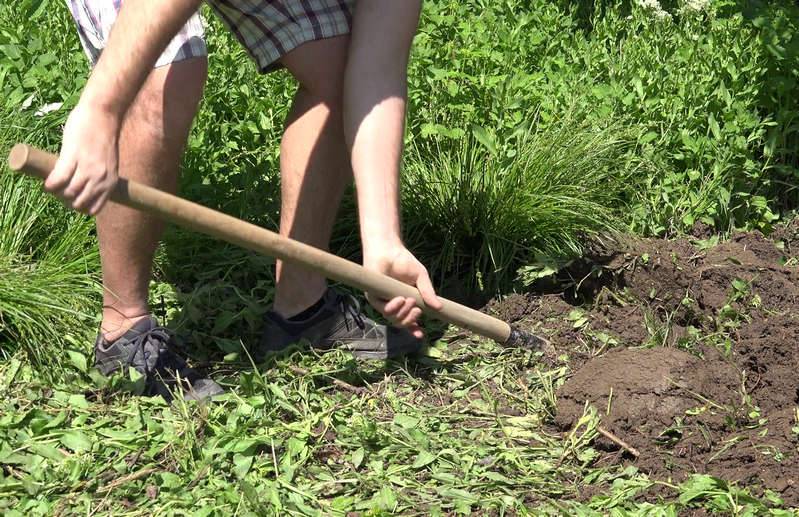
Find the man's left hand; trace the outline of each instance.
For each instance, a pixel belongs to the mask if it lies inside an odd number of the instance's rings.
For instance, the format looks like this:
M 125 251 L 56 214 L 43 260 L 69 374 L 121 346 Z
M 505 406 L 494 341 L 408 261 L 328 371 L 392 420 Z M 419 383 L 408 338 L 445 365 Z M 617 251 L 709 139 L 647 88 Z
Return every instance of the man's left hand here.
M 378 252 L 367 252 L 364 256 L 364 266 L 402 281 L 417 288 L 425 304 L 436 310 L 440 310 L 443 306 L 436 294 L 427 270 L 405 246 L 398 246 Z M 417 322 L 422 313 L 413 298 L 397 297 L 390 300 L 378 299 L 367 294 L 367 298 L 372 306 L 380 312 L 395 325 L 405 327 L 416 337 L 420 339 L 425 335 Z

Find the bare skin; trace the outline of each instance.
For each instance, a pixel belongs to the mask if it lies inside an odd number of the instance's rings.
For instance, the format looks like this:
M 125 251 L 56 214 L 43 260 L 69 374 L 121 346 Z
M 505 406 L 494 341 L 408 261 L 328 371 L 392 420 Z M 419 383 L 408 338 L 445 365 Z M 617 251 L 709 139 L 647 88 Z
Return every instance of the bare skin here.
M 407 92 L 407 67 L 411 45 L 418 23 L 421 6 L 421 0 L 373 0 L 359 2 L 355 11 L 344 89 L 344 128 L 357 187 L 364 265 L 417 287 L 424 302 L 436 310 L 442 306 L 436 295 L 427 271 L 403 244 L 401 237 L 399 203 L 399 176 L 403 141 Z M 392 322 L 408 328 L 419 339 L 423 333 L 417 322 L 422 313 L 413 298 L 397 297 L 391 300 L 382 300 L 369 297 L 370 303 Z
M 299 53 L 295 64 L 288 55 L 286 63 L 302 84 L 288 123 L 282 164 L 291 172 L 284 177 L 284 192 L 288 198 L 281 231 L 321 246 L 326 246 L 340 194 L 347 182 L 346 167 L 340 166 L 340 153 L 333 152 L 324 163 L 338 170 L 333 178 L 323 180 L 333 189 L 326 192 L 326 204 L 300 206 L 308 192 L 323 193 L 318 173 L 308 173 L 316 159 L 308 149 L 318 142 L 323 156 L 336 140 L 342 142 L 338 111 L 342 111 L 345 140 L 349 143 L 359 200 L 365 265 L 416 286 L 427 304 L 440 309 L 426 270 L 401 242 L 399 221 L 398 180 L 405 101 L 405 72 L 407 57 L 419 10 L 419 0 L 398 3 L 387 0 L 361 0 L 356 16 L 352 39 L 361 42 L 357 47 L 374 47 L 372 52 L 350 45 L 342 94 L 313 75 L 314 66 L 341 66 L 334 58 L 342 52 L 327 40 L 322 53 L 334 60 L 332 65 L 310 52 L 306 59 Z M 61 157 L 44 186 L 74 208 L 93 215 L 102 209 L 117 178 L 122 125 L 160 52 L 199 5 L 199 0 L 127 0 L 123 5 L 107 46 L 65 128 Z M 301 272 L 280 265 L 277 308 L 286 316 L 316 302 L 324 284 L 310 277 L 311 289 L 306 289 Z M 419 338 L 423 333 L 416 322 L 421 312 L 413 300 L 400 297 L 388 301 L 369 300 L 391 321 L 409 328 Z M 315 217 L 308 228 L 300 209 L 320 208 L 326 222 L 323 226 Z M 141 277 L 138 281 L 130 299 L 141 299 Z M 126 295 L 124 287 L 114 292 L 118 300 Z M 327 82 L 341 83 L 335 74 L 327 77 Z M 335 105 L 335 96 L 343 100 L 343 111 Z M 140 259 L 143 263 L 151 261 L 152 251 Z M 361 80 L 383 74 L 379 81 Z M 387 24 L 385 20 L 394 18 L 397 24 Z M 137 307 L 139 300 L 128 304 Z
M 342 119 L 342 101 L 343 79 L 350 37 L 339 37 L 306 43 L 285 56 L 282 62 L 300 84 L 286 126 L 281 145 L 281 234 L 327 250 L 336 214 L 345 188 L 352 180 L 349 158 L 344 142 Z M 278 260 L 276 270 L 277 282 L 273 309 L 284 317 L 291 317 L 313 304 L 324 294 L 327 286 L 324 277 L 299 267 Z
M 202 93 L 207 73 L 206 58 L 195 58 L 153 70 L 125 117 L 119 140 L 119 175 L 173 193 L 177 190 L 180 160 Z M 108 340 L 113 341 L 139 320 L 149 314 L 148 301 L 148 290 L 154 253 L 164 226 L 156 217 L 110 202 L 97 216 L 96 220 L 101 257 L 104 290 L 102 330 Z

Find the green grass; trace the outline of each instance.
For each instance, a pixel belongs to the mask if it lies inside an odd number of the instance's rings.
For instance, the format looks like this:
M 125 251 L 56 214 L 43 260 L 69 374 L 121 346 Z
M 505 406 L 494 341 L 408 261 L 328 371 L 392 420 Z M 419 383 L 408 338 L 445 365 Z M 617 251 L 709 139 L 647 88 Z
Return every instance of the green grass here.
M 94 328 L 94 312 L 99 299 L 100 288 L 97 282 L 99 259 L 93 235 L 94 225 L 90 219 L 69 213 L 56 201 L 37 186 L 34 180 L 13 174 L 3 165 L 0 169 L 0 358 L 7 359 L 21 349 L 25 351 L 29 360 L 46 371 L 58 371 L 63 360 L 55 352 L 74 347 L 76 341 L 85 338 L 85 332 L 73 329 Z M 7 150 L 14 141 L 42 142 L 37 137 L 41 131 L 36 120 L 22 116 L 30 125 L 25 132 L 19 125 L 19 116 L 4 109 L 0 114 L 0 149 Z
M 114 395 L 89 380 L 79 361 L 72 369 L 71 382 L 44 385 L 30 368 L 13 359 L 0 367 L 0 509 L 8 516 L 62 514 L 143 515 L 153 514 L 233 515 L 415 515 L 575 515 L 627 514 L 642 515 L 676 515 L 691 508 L 715 508 L 728 514 L 768 513 L 767 507 L 738 487 L 702 475 L 679 486 L 659 485 L 671 502 L 636 502 L 634 498 L 654 484 L 633 468 L 593 467 L 598 452 L 591 447 L 598 419 L 590 411 L 571 433 L 550 434 L 544 425 L 552 408 L 552 387 L 563 381 L 567 369 L 541 370 L 536 356 L 528 352 L 509 352 L 489 343 L 463 342 L 433 347 L 427 357 L 411 363 L 360 364 L 343 355 L 286 354 L 266 362 L 259 371 L 245 370 L 225 376 L 235 391 L 216 404 L 167 406 L 155 400 Z M 597 496 L 578 497 L 595 486 L 604 487 Z M 342 381 L 356 391 L 333 384 Z
M 632 168 L 621 160 L 631 143 L 619 127 L 592 127 L 570 115 L 543 129 L 532 129 L 502 147 L 478 126 L 455 145 L 444 147 L 434 144 L 415 144 L 409 153 L 403 175 L 406 238 L 413 248 L 429 259 L 427 265 L 438 278 L 457 279 L 469 288 L 494 293 L 514 280 L 518 268 L 531 262 L 563 262 L 581 255 L 586 245 L 601 235 L 618 231 L 623 226 L 617 207 L 622 206 L 626 180 L 632 175 Z
M 85 79 L 86 64 L 78 52 L 77 42 L 70 38 L 65 45 L 59 35 L 73 29 L 61 9 L 56 16 L 46 16 L 45 3 L 27 1 L 13 6 L 6 4 L 0 7 L 0 87 L 4 97 L 0 109 L 0 276 L 0 358 L 7 359 L 23 349 L 28 360 L 50 379 L 58 375 L 67 357 L 66 350 L 84 350 L 94 327 L 100 289 L 97 282 L 99 259 L 91 220 L 69 212 L 50 196 L 46 195 L 34 180 L 14 175 L 7 169 L 5 157 L 12 144 L 22 141 L 53 150 L 57 148 L 60 128 L 66 118 L 66 110 L 62 109 L 43 116 L 35 115 L 40 107 L 56 102 L 73 103 Z

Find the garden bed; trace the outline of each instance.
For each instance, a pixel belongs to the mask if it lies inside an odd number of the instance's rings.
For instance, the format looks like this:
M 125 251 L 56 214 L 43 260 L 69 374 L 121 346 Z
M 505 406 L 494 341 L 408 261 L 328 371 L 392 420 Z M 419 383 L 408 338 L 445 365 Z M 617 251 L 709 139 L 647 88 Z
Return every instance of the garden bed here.
M 632 464 L 655 480 L 678 484 L 694 473 L 707 474 L 750 488 L 757 496 L 773 490 L 789 506 L 799 505 L 799 471 L 797 405 L 799 381 L 799 314 L 799 270 L 795 267 L 796 225 L 782 228 L 769 240 L 758 232 L 737 234 L 728 242 L 713 246 L 707 241 L 644 240 L 617 245 L 626 251 L 602 254 L 571 270 L 572 287 L 563 293 L 539 296 L 515 296 L 489 306 L 489 310 L 549 336 L 571 373 L 557 392 L 556 428 L 563 433 L 572 430 L 589 405 L 596 408 L 602 427 L 641 453 L 637 458 L 609 439 L 599 436 L 594 445 L 604 453 L 598 464 Z M 586 496 L 595 494 L 597 487 L 591 487 Z

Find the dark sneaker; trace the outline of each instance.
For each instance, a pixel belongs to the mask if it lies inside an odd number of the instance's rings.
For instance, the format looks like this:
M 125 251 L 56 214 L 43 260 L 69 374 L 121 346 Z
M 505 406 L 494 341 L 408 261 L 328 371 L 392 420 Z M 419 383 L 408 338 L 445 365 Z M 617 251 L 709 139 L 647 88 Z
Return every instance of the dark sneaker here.
M 168 348 L 172 337 L 166 328 L 159 326 L 153 317 L 142 319 L 121 337 L 110 344 L 99 334 L 95 344 L 95 366 L 104 376 L 131 366 L 145 377 L 145 395 L 150 396 L 160 395 L 167 401 L 172 401 L 172 392 L 177 391 L 179 381 L 186 400 L 203 400 L 220 394 L 225 391 L 212 380 L 203 376 L 198 372 L 188 367 L 185 361 Z
M 329 288 L 323 298 L 323 304 L 316 314 L 303 321 L 289 321 L 272 311 L 267 312 L 265 316 L 265 328 L 256 355 L 256 360 L 260 361 L 267 352 L 282 350 L 291 344 L 306 341 L 315 349 L 325 351 L 337 348 L 347 350 L 357 357 L 369 359 L 386 359 L 418 352 L 422 345 L 422 341 L 416 338 L 409 332 L 399 328 L 378 324 L 364 315 L 358 302 L 352 296 L 340 294 Z

